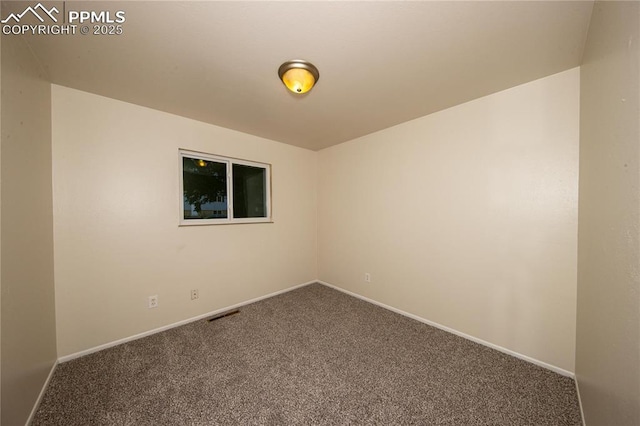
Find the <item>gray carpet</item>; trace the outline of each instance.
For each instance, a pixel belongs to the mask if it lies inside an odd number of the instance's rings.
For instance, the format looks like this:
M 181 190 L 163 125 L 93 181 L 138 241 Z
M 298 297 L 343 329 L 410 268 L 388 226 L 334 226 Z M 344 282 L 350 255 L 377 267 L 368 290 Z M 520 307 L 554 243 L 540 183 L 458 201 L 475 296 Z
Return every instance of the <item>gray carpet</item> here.
M 32 425 L 342 425 L 346 424 L 479 425 L 581 425 L 581 419 L 573 380 L 491 349 L 391 312 L 318 284 L 314 284 L 241 308 L 241 313 L 212 322 L 203 320 L 58 365 Z

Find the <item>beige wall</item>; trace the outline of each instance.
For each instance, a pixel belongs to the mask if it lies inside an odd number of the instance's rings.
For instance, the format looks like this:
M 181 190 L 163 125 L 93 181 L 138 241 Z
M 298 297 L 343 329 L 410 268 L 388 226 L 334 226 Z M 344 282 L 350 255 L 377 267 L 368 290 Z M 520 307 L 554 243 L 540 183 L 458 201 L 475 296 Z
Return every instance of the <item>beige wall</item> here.
M 577 68 L 408 122 L 319 152 L 319 276 L 321 280 L 569 372 L 574 370 L 575 331 L 579 98 L 579 72 Z M 364 283 L 365 271 L 371 274 L 372 283 Z
M 594 7 L 581 73 L 580 191 L 576 373 L 586 422 L 588 426 L 603 425 L 631 426 L 640 424 L 640 255 L 639 244 L 640 176 L 638 167 L 640 135 L 640 4 L 636 2 L 597 2 Z
M 50 85 L 40 71 L 38 64 L 21 38 L 13 36 L 2 36 L 1 115 L 2 128 L 1 141 L 1 202 L 3 209 L 1 219 L 1 294 L 1 311 L 2 425 L 19 425 L 25 423 L 56 359 L 56 345 L 54 301 L 52 193 L 51 180 L 51 142 Z
M 317 277 L 316 232 L 316 153 L 306 150 L 122 102 L 54 85 L 52 89 L 53 130 L 53 170 L 56 300 L 59 357 L 72 354 L 313 280 Z M 180 207 L 178 147 L 272 164 L 273 202 L 274 223 L 178 227 Z M 151 295 L 159 295 L 159 308 L 148 310 L 146 298 Z M 190 301 L 190 289 L 199 288 L 200 300 Z

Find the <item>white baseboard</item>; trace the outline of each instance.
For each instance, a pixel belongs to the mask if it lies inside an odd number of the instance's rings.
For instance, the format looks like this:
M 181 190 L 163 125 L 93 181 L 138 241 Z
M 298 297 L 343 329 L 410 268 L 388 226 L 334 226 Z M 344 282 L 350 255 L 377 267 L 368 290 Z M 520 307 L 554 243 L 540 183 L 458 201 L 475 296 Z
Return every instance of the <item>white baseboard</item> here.
M 582 422 L 582 426 L 586 426 L 586 422 L 584 413 L 583 406 L 579 389 L 578 378 L 576 375 L 575 379 L 576 391 L 578 398 L 579 405 Z
M 503 347 L 494 344 L 464 333 L 440 324 L 390 306 L 341 288 L 323 281 L 318 280 L 318 282 L 326 286 L 342 292 L 349 295 L 379 306 L 383 308 L 418 321 L 434 327 L 456 335 L 507 354 L 547 369 L 555 372 L 561 375 L 575 379 L 574 373 L 536 359 L 527 356 Z
M 236 304 L 222 308 L 209 312 L 171 324 L 131 336 L 94 347 L 58 358 L 58 362 L 63 363 L 115 346 L 142 338 L 180 326 L 209 317 L 250 304 L 312 284 L 318 282 L 315 280 L 300 284 L 262 296 Z
M 317 282 L 321 284 L 399 314 L 448 332 L 507 354 L 526 361 L 568 377 L 575 379 L 575 373 L 522 354 L 453 329 L 435 322 L 401 310 L 331 284 L 320 280 L 313 280 L 262 296 L 236 304 L 222 308 L 203 314 L 161 327 L 111 342 L 58 358 L 58 362 L 62 363 L 112 347 L 161 332 L 215 315 L 253 303 L 309 285 Z
M 583 426 L 585 425 L 584 413 L 577 380 L 574 373 L 508 349 L 483 340 L 421 317 L 401 310 L 320 280 L 313 280 L 233 305 L 222 308 L 200 315 L 158 328 L 91 348 L 72 354 L 61 357 L 55 362 L 34 406 L 26 424 L 28 426 L 32 420 L 40 404 L 58 363 L 63 363 L 86 355 L 161 332 L 209 317 L 294 290 L 314 283 L 318 283 L 362 300 L 407 317 L 461 337 L 474 342 L 491 348 L 531 363 L 565 376 L 574 379 L 579 403 Z
M 36 412 L 40 405 L 47 388 L 52 377 L 59 362 L 56 360 L 51 368 L 48 376 L 44 383 L 37 399 L 26 422 L 25 426 L 29 426 L 31 423 Z

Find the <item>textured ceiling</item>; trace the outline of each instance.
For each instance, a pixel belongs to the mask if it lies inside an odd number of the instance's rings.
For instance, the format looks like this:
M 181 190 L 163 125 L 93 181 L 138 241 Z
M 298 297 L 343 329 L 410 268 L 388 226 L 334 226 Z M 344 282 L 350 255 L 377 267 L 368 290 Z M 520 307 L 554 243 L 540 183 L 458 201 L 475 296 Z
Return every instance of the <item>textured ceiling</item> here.
M 560 1 L 326 2 L 66 2 L 65 9 L 126 11 L 122 35 L 26 36 L 28 43 L 54 83 L 161 110 L 305 148 L 317 150 L 392 126 L 433 112 L 580 65 L 593 1 Z M 288 92 L 277 78 L 277 69 L 283 61 L 301 58 L 311 61 L 320 69 L 320 81 L 310 93 L 299 97 Z M 3 18 L 9 8 L 3 4 Z M 62 2 L 42 2 L 50 5 Z

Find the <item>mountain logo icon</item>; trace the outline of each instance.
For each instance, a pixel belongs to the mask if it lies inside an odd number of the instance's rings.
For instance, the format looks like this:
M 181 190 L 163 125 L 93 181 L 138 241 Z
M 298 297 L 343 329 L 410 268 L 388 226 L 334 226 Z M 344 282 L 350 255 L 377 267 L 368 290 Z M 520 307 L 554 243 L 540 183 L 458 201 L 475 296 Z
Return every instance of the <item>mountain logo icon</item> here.
M 18 24 L 22 18 L 29 13 L 35 16 L 40 22 L 44 23 L 45 19 L 41 15 L 49 17 L 53 22 L 57 22 L 57 18 L 52 13 L 59 13 L 59 10 L 55 7 L 53 7 L 49 10 L 40 3 L 33 7 L 29 6 L 21 13 L 18 14 L 12 13 L 5 19 L 0 21 L 2 24 L 6 24 L 13 20 Z

